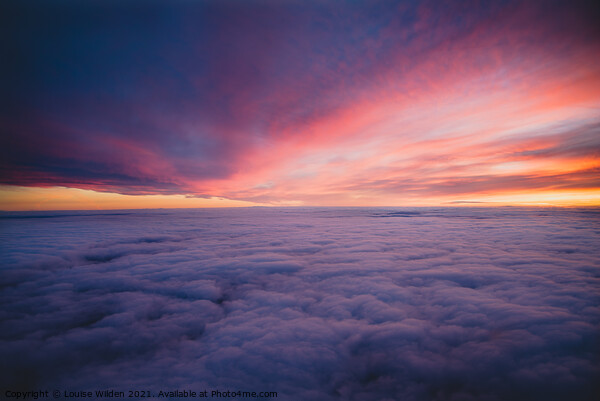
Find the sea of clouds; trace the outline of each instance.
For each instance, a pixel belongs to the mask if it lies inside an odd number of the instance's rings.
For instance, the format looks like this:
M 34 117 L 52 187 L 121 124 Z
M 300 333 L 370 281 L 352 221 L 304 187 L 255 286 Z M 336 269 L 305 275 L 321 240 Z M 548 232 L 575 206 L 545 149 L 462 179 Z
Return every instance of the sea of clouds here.
M 600 378 L 600 209 L 452 208 L 253 208 L 245 209 L 0 213 L 0 390 L 55 389 L 82 390 L 103 389 L 277 391 L 281 400 L 597 400 Z

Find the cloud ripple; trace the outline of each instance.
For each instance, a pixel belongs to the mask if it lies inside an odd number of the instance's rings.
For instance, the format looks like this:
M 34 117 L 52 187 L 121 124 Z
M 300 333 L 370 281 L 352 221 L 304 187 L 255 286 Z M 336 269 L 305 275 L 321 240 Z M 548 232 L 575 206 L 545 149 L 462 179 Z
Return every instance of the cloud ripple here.
M 277 391 L 280 399 L 329 400 L 595 400 L 599 375 L 600 287 L 597 210 L 496 208 L 399 209 L 307 208 L 253 209 L 231 210 L 142 211 L 125 214 L 85 213 L 27 214 L 2 214 L 2 249 L 0 357 L 2 388 L 32 389 L 40 386 L 72 389 L 119 388 L 163 389 L 167 387 Z

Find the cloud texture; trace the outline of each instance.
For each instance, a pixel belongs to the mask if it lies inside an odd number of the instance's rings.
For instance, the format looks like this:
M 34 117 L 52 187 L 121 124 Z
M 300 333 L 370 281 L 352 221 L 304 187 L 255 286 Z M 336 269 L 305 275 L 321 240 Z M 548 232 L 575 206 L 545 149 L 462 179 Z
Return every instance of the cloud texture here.
M 26 389 L 41 387 L 74 389 L 115 388 L 127 389 L 202 388 L 277 391 L 282 400 L 594 400 L 600 375 L 600 256 L 598 252 L 600 215 L 597 209 L 355 208 L 255 209 L 1 214 L 2 248 L 0 358 L 2 365 L 0 387 Z

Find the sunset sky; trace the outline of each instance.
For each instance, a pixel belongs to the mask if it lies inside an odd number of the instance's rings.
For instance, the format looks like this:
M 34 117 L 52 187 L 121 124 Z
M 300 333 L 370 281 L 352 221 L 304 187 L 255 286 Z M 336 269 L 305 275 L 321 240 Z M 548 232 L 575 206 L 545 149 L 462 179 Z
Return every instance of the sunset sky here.
M 285 206 L 321 206 L 600 205 L 600 34 L 598 9 L 583 1 L 177 1 L 173 2 L 111 1 L 12 1 L 1 4 L 0 121 L 0 210 L 103 209 L 174 207 Z

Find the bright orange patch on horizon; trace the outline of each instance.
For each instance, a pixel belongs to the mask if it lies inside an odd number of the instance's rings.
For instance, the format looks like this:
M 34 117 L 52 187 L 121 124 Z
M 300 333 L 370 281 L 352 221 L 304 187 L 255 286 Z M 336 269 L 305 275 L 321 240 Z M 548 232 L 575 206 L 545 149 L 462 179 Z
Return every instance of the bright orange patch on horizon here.
M 5 187 L 0 187 L 0 211 L 83 210 L 151 209 L 156 208 L 216 208 L 264 206 L 304 206 L 302 202 L 281 202 L 277 204 L 264 204 L 213 198 L 209 199 L 189 198 L 182 195 L 125 195 L 62 187 L 40 188 Z M 343 204 L 338 204 L 336 198 L 326 199 L 320 206 L 396 206 L 400 207 L 431 206 L 473 207 L 516 206 L 596 207 L 600 207 L 600 190 L 596 189 L 589 190 L 541 191 L 534 193 L 525 191 L 489 194 L 473 194 L 473 196 L 460 196 L 437 198 L 402 199 L 401 202 L 393 197 L 377 198 L 359 195 Z
M 226 207 L 242 207 L 257 206 L 258 204 L 250 202 L 245 202 L 219 198 L 191 198 L 184 195 L 126 195 L 73 188 L 57 187 L 40 188 L 36 187 L 26 187 L 0 186 L 0 210 L 5 211 L 82 210 L 140 209 L 167 208 L 203 208 Z

